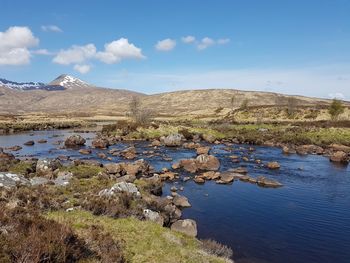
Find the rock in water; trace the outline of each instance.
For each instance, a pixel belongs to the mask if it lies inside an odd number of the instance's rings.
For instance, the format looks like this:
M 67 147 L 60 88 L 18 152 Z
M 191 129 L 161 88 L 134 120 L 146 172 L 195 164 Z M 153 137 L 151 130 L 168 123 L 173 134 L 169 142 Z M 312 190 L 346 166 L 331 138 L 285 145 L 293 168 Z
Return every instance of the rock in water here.
M 220 162 L 219 161 L 216 157 L 212 155 L 202 154 L 197 157 L 196 160 L 197 167 L 202 170 L 218 171 L 216 170 L 218 170 L 220 166 Z
M 330 156 L 330 161 L 335 162 L 343 163 L 347 163 L 349 162 L 348 155 L 346 152 L 342 151 L 337 151 Z
M 269 162 L 267 165 L 268 168 L 273 170 L 278 169 L 280 168 L 280 164 L 277 162 Z
M 177 195 L 176 195 L 173 200 L 174 205 L 178 206 L 176 207 L 184 208 L 191 207 L 191 205 L 188 200 L 185 196 Z
M 171 230 L 180 232 L 185 234 L 189 236 L 196 237 L 197 235 L 197 225 L 195 221 L 190 219 L 185 219 L 183 220 L 179 220 L 172 224 L 171 226 Z
M 179 134 L 171 134 L 164 138 L 164 143 L 166 146 L 173 147 L 180 146 L 182 141 L 182 136 Z
M 82 136 L 78 135 L 72 135 L 70 136 L 66 139 L 64 143 L 66 147 L 72 147 L 81 146 L 85 145 L 86 141 Z

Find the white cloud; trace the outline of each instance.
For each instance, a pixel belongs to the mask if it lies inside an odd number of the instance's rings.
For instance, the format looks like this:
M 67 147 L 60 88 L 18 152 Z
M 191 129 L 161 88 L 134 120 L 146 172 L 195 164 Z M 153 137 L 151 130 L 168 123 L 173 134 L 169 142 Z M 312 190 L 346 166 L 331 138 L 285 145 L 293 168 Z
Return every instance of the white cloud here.
M 128 39 L 124 38 L 119 38 L 121 39 L 117 40 L 105 44 L 105 50 L 96 54 L 96 58 L 105 63 L 108 64 L 118 63 L 124 59 L 142 59 L 146 57 L 142 54 L 142 50 L 134 45 L 134 44 L 128 42 Z
M 64 50 L 60 50 L 58 54 L 53 58 L 53 62 L 59 64 L 63 65 L 78 64 L 83 63 L 87 60 L 93 58 L 96 54 L 96 48 L 94 44 L 88 44 L 84 46 L 73 45 L 71 48 Z
M 62 29 L 55 25 L 42 25 L 41 27 L 42 31 L 47 32 L 54 32 L 58 33 L 63 32 Z
M 47 49 L 40 49 L 36 50 L 32 50 L 31 53 L 37 55 L 53 55 L 53 53 L 48 51 Z
M 193 36 L 189 35 L 190 36 L 182 37 L 181 39 L 183 43 L 190 44 L 195 42 L 196 40 L 197 39 Z
M 81 74 L 85 74 L 89 72 L 91 68 L 90 65 L 85 64 L 81 65 L 78 64 L 74 66 L 74 70 L 75 70 L 81 73 Z
M 176 41 L 168 38 L 157 42 L 157 45 L 156 43 L 155 48 L 159 51 L 170 51 L 175 48 L 176 44 Z
M 215 44 L 215 42 L 212 38 L 207 37 L 203 38 L 197 45 L 197 47 L 199 50 L 203 50 Z
M 20 27 L 16 26 L 8 28 L 5 32 L 0 32 L 0 65 L 20 65 L 29 64 L 31 56 L 30 51 L 27 49 L 38 45 L 39 41 L 33 34 L 28 27 Z
M 231 41 L 230 40 L 229 38 L 222 38 L 224 39 L 219 39 L 217 40 L 217 44 L 222 45 L 227 44 Z

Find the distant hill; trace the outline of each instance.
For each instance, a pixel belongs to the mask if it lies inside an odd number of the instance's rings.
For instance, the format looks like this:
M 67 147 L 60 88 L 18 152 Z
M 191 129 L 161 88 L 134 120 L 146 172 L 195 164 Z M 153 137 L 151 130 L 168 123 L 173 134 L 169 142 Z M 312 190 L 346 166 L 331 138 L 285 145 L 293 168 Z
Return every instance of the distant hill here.
M 229 109 L 238 108 L 245 99 L 249 106 L 286 105 L 292 100 L 297 106 L 306 106 L 327 105 L 331 100 L 298 96 L 291 96 L 275 93 L 267 92 L 245 91 L 230 89 L 216 89 L 194 90 L 179 91 L 148 95 L 127 90 L 102 88 L 87 83 L 77 78 L 67 75 L 61 75 L 48 84 L 33 82 L 21 83 L 0 79 L 0 113 L 13 114 L 21 114 L 34 112 L 57 113 L 81 113 L 95 115 L 99 114 L 108 115 L 124 115 L 128 108 L 129 103 L 134 96 L 138 97 L 145 108 L 149 108 L 159 115 L 166 116 L 203 115 L 209 115 L 223 108 Z M 350 102 L 344 102 L 349 106 Z

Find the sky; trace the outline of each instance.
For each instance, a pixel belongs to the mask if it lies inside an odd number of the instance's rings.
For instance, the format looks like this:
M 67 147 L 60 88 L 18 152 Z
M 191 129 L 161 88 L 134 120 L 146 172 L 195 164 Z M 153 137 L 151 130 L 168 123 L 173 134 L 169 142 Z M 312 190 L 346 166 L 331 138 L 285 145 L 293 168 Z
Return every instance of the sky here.
M 49 82 L 61 74 L 68 74 L 98 86 L 104 87 L 129 89 L 149 94 L 186 89 L 221 88 L 278 92 L 316 97 L 350 99 L 350 0 L 179 0 L 175 1 L 155 0 L 102 1 L 86 0 L 34 1 L 0 0 L 0 77 L 19 82 L 32 81 Z

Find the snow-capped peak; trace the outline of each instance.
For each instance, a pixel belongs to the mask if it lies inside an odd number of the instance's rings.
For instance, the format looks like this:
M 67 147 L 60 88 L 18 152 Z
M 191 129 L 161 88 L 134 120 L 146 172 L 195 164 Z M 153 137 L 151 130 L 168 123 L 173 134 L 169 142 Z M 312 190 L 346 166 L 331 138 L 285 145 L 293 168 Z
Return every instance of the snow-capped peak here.
M 59 85 L 66 88 L 87 87 L 90 86 L 90 85 L 83 81 L 77 78 L 73 77 L 69 75 L 64 74 L 62 75 L 61 75 L 51 82 L 50 85 Z
M 0 78 L 0 86 L 4 86 L 10 89 L 15 90 L 23 91 L 36 90 L 46 90 L 50 91 L 51 90 L 61 90 L 65 88 L 54 86 L 56 85 L 47 85 L 43 83 L 39 82 L 17 82 L 11 81 L 4 79 Z

